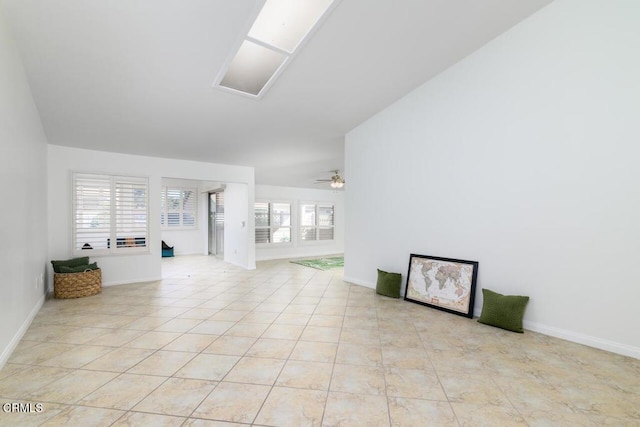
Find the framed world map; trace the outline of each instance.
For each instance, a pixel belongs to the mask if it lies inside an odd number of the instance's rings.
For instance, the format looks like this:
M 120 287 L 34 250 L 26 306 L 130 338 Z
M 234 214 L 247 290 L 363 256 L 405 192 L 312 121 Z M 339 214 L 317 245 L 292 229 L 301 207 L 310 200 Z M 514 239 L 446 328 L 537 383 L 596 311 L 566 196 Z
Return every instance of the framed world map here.
M 468 317 L 473 317 L 473 312 L 478 266 L 479 262 L 411 254 L 404 299 L 413 302 L 441 310 Z

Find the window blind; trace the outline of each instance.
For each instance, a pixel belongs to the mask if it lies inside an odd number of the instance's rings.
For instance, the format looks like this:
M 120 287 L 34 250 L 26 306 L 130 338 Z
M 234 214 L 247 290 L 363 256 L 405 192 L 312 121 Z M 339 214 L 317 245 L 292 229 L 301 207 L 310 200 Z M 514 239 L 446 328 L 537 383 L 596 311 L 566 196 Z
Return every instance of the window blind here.
M 283 202 L 257 202 L 254 204 L 255 224 L 255 243 L 286 243 L 291 242 L 291 204 Z
M 191 189 L 168 187 L 163 187 L 162 192 L 161 201 L 162 205 L 161 210 L 161 225 L 165 228 L 193 228 L 196 226 L 197 204 L 197 190 Z
M 136 247 L 146 247 L 147 245 L 147 192 L 147 181 L 134 178 L 116 178 L 115 183 L 115 196 L 116 238 L 117 243 L 115 248 Z
M 74 240 L 73 244 L 74 250 L 91 249 L 107 249 L 108 240 L 111 236 L 111 181 L 109 176 L 89 175 L 75 175 L 73 204 L 74 220 Z
M 73 174 L 73 249 L 76 253 L 90 250 L 115 253 L 127 248 L 137 251 L 148 249 L 148 182 L 146 178 L 126 177 L 116 177 L 105 175 L 81 174 Z
M 300 218 L 299 237 L 301 241 L 313 241 L 334 240 L 334 206 L 330 204 L 314 203 L 300 203 Z

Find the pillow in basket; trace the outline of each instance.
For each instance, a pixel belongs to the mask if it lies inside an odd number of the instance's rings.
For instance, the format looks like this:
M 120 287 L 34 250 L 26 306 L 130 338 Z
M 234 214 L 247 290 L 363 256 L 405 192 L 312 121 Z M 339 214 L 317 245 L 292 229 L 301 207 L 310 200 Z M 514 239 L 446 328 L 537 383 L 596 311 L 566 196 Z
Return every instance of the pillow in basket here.
M 51 261 L 53 268 L 54 272 L 60 273 L 60 267 L 64 266 L 66 267 L 70 267 L 85 266 L 89 264 L 89 256 L 85 257 L 80 257 L 67 260 L 55 260 Z
M 94 270 L 98 269 L 97 262 L 93 262 L 95 263 L 72 267 L 64 266 L 64 265 L 60 267 L 60 273 L 76 273 L 83 272 L 87 270 Z

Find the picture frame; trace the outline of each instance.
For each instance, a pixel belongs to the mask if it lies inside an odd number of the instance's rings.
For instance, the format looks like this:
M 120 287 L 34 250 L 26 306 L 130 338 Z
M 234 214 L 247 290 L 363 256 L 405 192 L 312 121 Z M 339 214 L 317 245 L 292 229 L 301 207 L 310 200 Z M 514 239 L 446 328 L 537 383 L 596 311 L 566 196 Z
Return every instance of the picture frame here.
M 405 300 L 469 318 L 473 318 L 473 312 L 478 268 L 479 264 L 477 261 L 471 261 L 414 254 L 410 254 L 409 266 L 405 291 Z

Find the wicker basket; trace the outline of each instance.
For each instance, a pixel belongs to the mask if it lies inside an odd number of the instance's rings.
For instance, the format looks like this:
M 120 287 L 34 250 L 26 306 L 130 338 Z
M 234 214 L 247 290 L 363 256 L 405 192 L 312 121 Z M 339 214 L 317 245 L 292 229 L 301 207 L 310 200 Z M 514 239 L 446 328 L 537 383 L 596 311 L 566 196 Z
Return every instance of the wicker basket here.
M 100 268 L 77 273 L 54 273 L 54 297 L 63 299 L 66 298 L 77 298 L 95 295 L 101 292 L 102 288 L 102 276 Z

